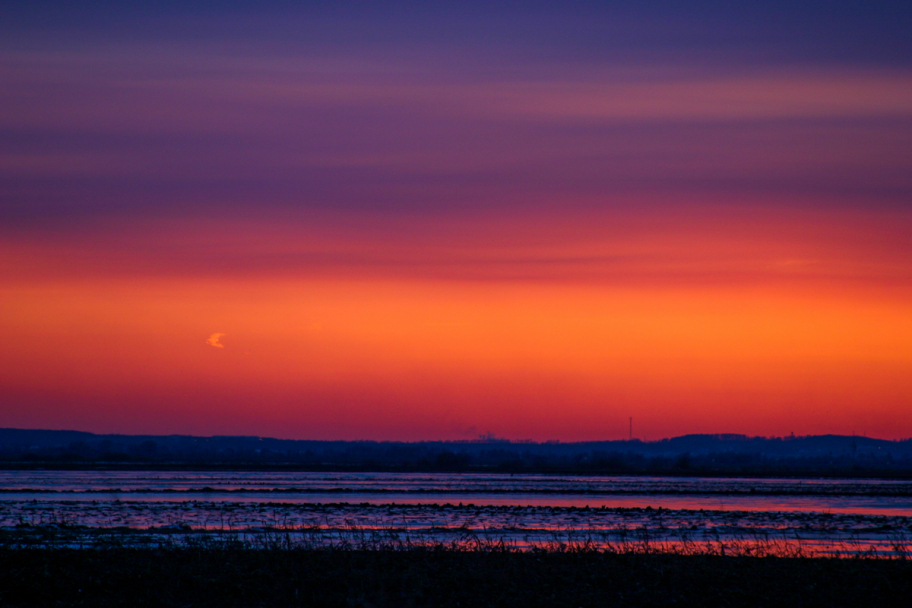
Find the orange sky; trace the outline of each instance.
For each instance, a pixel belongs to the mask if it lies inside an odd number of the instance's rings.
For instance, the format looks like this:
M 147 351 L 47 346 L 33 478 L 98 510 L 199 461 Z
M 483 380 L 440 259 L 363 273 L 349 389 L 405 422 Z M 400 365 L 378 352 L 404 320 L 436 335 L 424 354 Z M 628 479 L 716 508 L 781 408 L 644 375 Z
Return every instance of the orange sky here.
M 689 433 L 912 435 L 912 14 L 899 3 L 793 1 L 758 3 L 467 2 L 195 3 L 191 1 L 149 7 L 128 3 L 0 3 L 0 425 L 123 433 L 251 434 L 304 439 L 469 439 L 490 433 L 512 439 L 614 439 L 626 437 L 631 416 L 637 437 L 655 439 Z
M 23 405 L 4 414 L 4 426 L 86 428 L 106 432 L 221 433 L 320 438 L 461 439 L 488 432 L 512 438 L 579 440 L 624 437 L 632 415 L 637 436 L 654 439 L 689 432 L 741 432 L 765 435 L 863 432 L 882 437 L 906 437 L 912 427 L 912 293 L 908 279 L 912 273 L 902 238 L 911 224 L 904 214 L 863 215 L 784 210 L 723 215 L 709 208 L 676 219 L 605 216 L 601 225 L 540 217 L 498 226 L 495 218 L 464 225 L 430 223 L 405 245 L 395 234 L 370 238 L 358 229 L 320 242 L 317 221 L 267 226 L 225 224 L 206 231 L 201 223 L 161 226 L 158 242 L 175 242 L 171 266 L 145 257 L 126 228 L 121 256 L 116 243 L 74 240 L 26 258 L 23 242 L 5 256 L 0 349 L 0 388 Z M 207 267 L 207 253 L 225 239 L 251 263 L 266 255 L 305 255 L 290 269 Z M 213 333 L 222 333 L 220 349 L 206 343 Z M 499 234 L 495 248 L 484 232 Z

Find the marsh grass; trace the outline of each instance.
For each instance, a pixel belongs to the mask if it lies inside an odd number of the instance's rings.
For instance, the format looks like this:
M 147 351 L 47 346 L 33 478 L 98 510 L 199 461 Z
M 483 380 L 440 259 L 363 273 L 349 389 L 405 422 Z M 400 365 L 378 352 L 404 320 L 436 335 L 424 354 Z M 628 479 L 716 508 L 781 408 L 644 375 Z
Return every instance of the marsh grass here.
M 179 523 L 160 528 L 143 530 L 125 527 L 95 528 L 63 522 L 47 525 L 21 525 L 0 532 L 0 549 L 118 549 L 141 548 L 168 550 L 215 550 L 316 551 L 320 550 L 394 552 L 425 551 L 469 553 L 492 553 L 651 555 L 740 557 L 767 558 L 835 558 L 905 560 L 912 558 L 912 542 L 903 531 L 892 531 L 887 537 L 875 540 L 866 539 L 854 534 L 838 540 L 824 540 L 746 531 L 738 534 L 691 534 L 686 531 L 660 533 L 648 528 L 555 529 L 547 535 L 505 536 L 502 531 L 473 528 L 466 524 L 456 528 L 434 528 L 418 531 L 403 527 L 363 527 L 350 523 L 340 528 L 328 528 L 317 525 L 292 525 L 282 522 L 257 528 L 235 529 L 229 525 L 217 530 L 195 529 Z
M 518 551 L 509 544 L 480 539 L 469 544 L 372 544 L 371 535 L 354 530 L 351 544 L 312 549 L 286 544 L 284 539 L 261 537 L 256 540 L 194 537 L 153 547 L 105 545 L 90 550 L 70 548 L 0 547 L 0 605 L 11 608 L 43 606 L 378 606 L 711 606 L 857 606 L 862 605 L 903 606 L 912 594 L 912 560 L 757 557 L 699 553 L 672 553 L 636 548 L 611 552 L 582 541 Z
M 904 606 L 912 595 L 912 566 L 908 541 L 897 533 L 890 552 L 866 545 L 864 539 L 850 539 L 841 550 L 820 558 L 804 540 L 764 535 L 702 539 L 683 533 L 673 539 L 644 528 L 553 530 L 550 538 L 516 541 L 468 524 L 447 531 L 452 539 L 445 541 L 415 534 L 406 528 L 366 528 L 351 524 L 330 531 L 317 525 L 293 526 L 280 522 L 253 530 L 228 527 L 215 534 L 177 524 L 152 532 L 126 528 L 92 529 L 60 521 L 50 526 L 23 526 L 0 532 L 0 606 L 14 608 L 45 606 L 374 606 L 558 606 L 857 606 L 861 605 Z

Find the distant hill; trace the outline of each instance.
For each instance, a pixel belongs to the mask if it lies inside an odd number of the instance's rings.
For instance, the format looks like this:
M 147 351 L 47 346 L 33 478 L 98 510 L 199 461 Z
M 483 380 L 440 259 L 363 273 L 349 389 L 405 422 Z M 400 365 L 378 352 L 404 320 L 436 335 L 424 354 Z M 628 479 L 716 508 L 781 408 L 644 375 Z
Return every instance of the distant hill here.
M 505 471 L 514 472 L 624 474 L 873 476 L 912 477 L 912 440 L 892 441 L 854 436 L 827 435 L 779 438 L 750 437 L 745 435 L 687 435 L 653 442 L 631 441 L 561 442 L 514 442 L 503 440 L 400 442 L 284 440 L 249 436 L 103 435 L 83 432 L 21 429 L 0 429 L 0 467 L 125 467 L 132 468 L 181 467 L 216 467 L 285 468 L 311 470 Z

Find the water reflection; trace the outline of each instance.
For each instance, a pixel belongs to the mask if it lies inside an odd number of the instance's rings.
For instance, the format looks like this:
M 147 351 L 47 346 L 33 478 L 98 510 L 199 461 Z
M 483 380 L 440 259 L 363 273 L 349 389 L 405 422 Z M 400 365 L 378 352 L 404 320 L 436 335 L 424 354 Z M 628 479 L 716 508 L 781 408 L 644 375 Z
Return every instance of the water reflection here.
M 750 540 L 757 547 L 796 542 L 817 551 L 844 552 L 848 545 L 884 551 L 912 535 L 912 483 L 899 481 L 520 476 L 496 475 L 203 472 L 28 472 L 0 472 L 0 528 L 8 533 L 27 534 L 54 529 L 69 542 L 82 542 L 104 533 L 135 534 L 146 539 L 177 535 L 282 534 L 312 543 L 335 543 L 353 532 L 415 542 L 465 542 L 482 539 L 526 547 L 565 542 L 620 543 L 636 536 L 673 548 L 678 543 L 707 547 Z

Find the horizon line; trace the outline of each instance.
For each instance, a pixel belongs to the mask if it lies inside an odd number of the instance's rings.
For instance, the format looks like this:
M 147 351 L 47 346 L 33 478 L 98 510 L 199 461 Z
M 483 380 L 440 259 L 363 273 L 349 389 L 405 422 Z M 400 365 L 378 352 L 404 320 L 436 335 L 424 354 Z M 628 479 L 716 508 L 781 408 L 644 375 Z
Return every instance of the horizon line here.
M 77 433 L 101 436 L 140 437 L 184 437 L 205 439 L 228 438 L 282 441 L 296 441 L 338 443 L 393 443 L 410 444 L 433 443 L 468 444 L 488 443 L 527 444 L 545 445 L 551 444 L 620 443 L 632 443 L 651 444 L 691 437 L 715 438 L 721 440 L 794 440 L 830 437 L 860 439 L 897 443 L 912 440 L 912 437 L 897 439 L 887 439 L 856 434 L 846 435 L 832 433 L 804 435 L 791 434 L 780 436 L 749 435 L 741 433 L 689 433 L 652 440 L 636 438 L 581 440 L 569 440 L 551 439 L 547 440 L 515 439 L 499 437 L 489 433 L 470 439 L 430 439 L 408 440 L 386 439 L 338 439 L 288 438 L 254 435 L 202 435 L 175 433 L 165 434 L 143 433 L 103 433 L 70 429 L 55 429 L 0 427 L 0 432 L 12 431 L 63 433 Z

